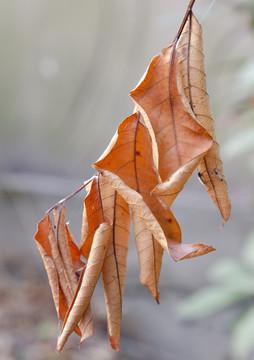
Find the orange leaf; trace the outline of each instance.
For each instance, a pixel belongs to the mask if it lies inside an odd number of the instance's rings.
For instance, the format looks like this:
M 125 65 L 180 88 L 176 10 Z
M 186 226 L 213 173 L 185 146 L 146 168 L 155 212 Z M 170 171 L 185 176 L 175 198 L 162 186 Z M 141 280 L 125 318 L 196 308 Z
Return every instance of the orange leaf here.
M 120 327 L 120 322 L 122 315 L 122 301 L 123 297 L 126 266 L 130 227 L 130 221 L 129 206 L 124 200 L 105 180 L 101 175 L 100 179 L 101 194 L 103 205 L 105 215 L 111 219 L 112 219 L 112 228 L 105 258 L 102 269 L 102 276 L 104 287 L 107 311 L 108 328 L 108 332 L 111 345 L 115 351 L 119 351 Z
M 78 284 L 78 279 L 70 262 L 69 263 L 68 248 L 67 234 L 62 230 L 66 225 L 64 216 L 65 210 L 63 207 L 60 211 L 56 212 L 57 223 L 57 227 L 60 228 L 58 232 L 58 243 L 57 243 L 52 223 L 48 214 L 46 214 L 43 220 L 38 225 L 38 230 L 35 236 L 36 241 L 45 265 L 49 280 L 54 301 L 59 319 L 63 321 L 69 306 L 70 306 Z M 92 320 L 91 310 L 88 309 L 87 313 L 79 324 L 79 328 L 75 328 L 75 331 L 78 335 L 87 337 L 92 335 L 92 333 L 87 331 L 84 325 L 88 318 Z M 64 256 L 59 252 L 58 244 L 62 244 L 59 246 L 64 249 Z M 71 276 L 66 270 L 66 264 L 69 264 L 69 272 L 73 273 Z M 83 266 L 85 265 L 82 261 Z
M 179 260 L 179 250 L 183 258 L 186 257 L 190 251 L 190 246 L 186 246 L 186 253 L 183 253 L 185 245 L 178 246 L 181 242 L 181 233 L 179 225 L 170 210 L 165 210 L 155 196 L 150 195 L 151 190 L 155 187 L 158 182 L 156 173 L 153 167 L 152 155 L 152 143 L 147 129 L 142 122 L 141 114 L 136 113 L 124 120 L 118 129 L 118 135 L 110 149 L 110 151 L 97 161 L 94 165 L 97 169 L 101 170 L 103 175 L 119 193 L 130 205 L 132 209 L 142 220 L 163 248 L 167 251 L 177 260 Z M 213 248 L 205 246 L 204 254 L 208 249 L 212 252 Z M 200 244 L 194 244 L 195 250 Z
M 155 192 L 168 208 L 169 207 L 205 154 L 212 145 L 212 139 L 204 128 L 196 122 L 194 115 L 190 108 L 182 88 L 182 81 L 178 66 L 178 61 L 175 50 L 175 46 L 171 46 L 161 51 L 163 52 L 159 55 L 154 57 L 141 81 L 136 88 L 131 93 L 132 97 L 146 115 L 146 119 L 151 124 L 150 129 L 152 128 L 154 137 L 157 143 L 158 151 L 158 172 L 163 182 L 169 181 L 165 194 L 165 185 L 162 190 L 159 186 Z M 170 182 L 170 178 L 175 174 L 174 181 Z
M 102 200 L 100 190 L 100 179 L 96 175 L 90 186 L 89 191 L 84 201 L 84 206 L 86 209 L 84 212 L 82 229 L 83 228 L 87 229 L 83 231 L 83 236 L 86 235 L 86 238 L 82 237 L 81 242 L 80 249 L 83 256 L 88 259 L 94 236 L 95 232 L 102 223 L 106 221 L 105 216 L 103 210 Z
M 197 120 L 207 131 L 213 139 L 213 144 L 198 167 L 200 177 L 205 186 L 208 193 L 215 204 L 221 213 L 225 224 L 229 217 L 231 208 L 225 176 L 224 177 L 223 164 L 220 155 L 220 150 L 216 135 L 215 124 L 211 114 L 209 98 L 206 87 L 206 76 L 204 72 L 204 56 L 203 51 L 202 28 L 198 21 L 190 10 L 188 18 L 181 35 L 177 43 L 176 49 L 178 53 L 182 75 L 183 87 L 191 108 L 195 115 Z
M 140 268 L 140 280 L 143 285 L 147 287 L 155 299 L 159 304 L 159 289 L 158 287 L 163 253 L 163 249 L 160 245 L 154 238 L 152 234 L 146 227 L 141 219 L 134 213 L 132 214 L 135 236 L 135 238 L 138 256 Z
M 108 223 L 102 223 L 96 231 L 92 243 L 90 254 L 88 260 L 87 266 L 83 276 L 80 288 L 67 314 L 60 336 L 58 340 L 56 352 L 60 352 L 61 351 L 65 343 L 70 335 L 74 330 L 88 306 L 96 284 L 98 280 L 101 270 L 105 255 L 110 234 L 111 228 Z

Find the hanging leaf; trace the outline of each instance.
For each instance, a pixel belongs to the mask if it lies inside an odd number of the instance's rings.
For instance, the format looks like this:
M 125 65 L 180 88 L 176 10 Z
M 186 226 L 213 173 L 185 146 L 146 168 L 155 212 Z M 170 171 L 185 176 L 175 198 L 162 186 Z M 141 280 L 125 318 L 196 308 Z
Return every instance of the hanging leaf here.
M 220 154 L 220 150 L 216 135 L 215 125 L 211 113 L 209 98 L 207 91 L 206 80 L 206 76 L 204 70 L 204 56 L 203 51 L 202 28 L 198 21 L 191 11 L 190 11 L 185 25 L 176 46 L 176 50 L 178 54 L 181 71 L 184 90 L 186 96 L 199 124 L 203 126 L 213 139 L 213 145 L 205 155 L 198 167 L 200 177 L 205 186 L 208 193 L 220 212 L 223 218 L 223 225 L 228 220 L 231 208 L 227 185 L 223 169 L 223 165 Z
M 71 304 L 78 285 L 79 280 L 74 269 L 74 263 L 72 263 L 67 238 L 67 232 L 63 232 L 63 227 L 67 226 L 65 223 L 65 209 L 63 206 L 61 210 L 55 210 L 55 216 L 57 220 L 58 235 L 57 242 L 55 235 L 53 226 L 50 218 L 48 214 L 46 214 L 43 220 L 38 225 L 38 230 L 35 237 L 39 249 L 46 265 L 46 268 L 55 304 L 59 319 L 63 321 L 68 310 Z M 93 335 L 93 326 L 91 309 L 89 305 L 87 310 L 75 330 L 77 334 L 85 338 L 87 338 Z M 85 264 L 80 258 L 80 252 L 78 261 L 76 259 L 83 270 L 85 268 Z M 60 247 L 64 248 L 64 254 L 63 258 L 58 246 L 61 243 Z M 68 227 L 67 229 L 68 233 L 70 233 Z M 86 326 L 88 322 L 90 326 Z
M 129 206 L 120 195 L 116 192 L 104 178 L 100 174 L 100 190 L 105 217 L 112 219 L 112 226 L 107 250 L 102 268 L 102 275 L 107 311 L 108 332 L 111 345 L 115 351 L 119 351 L 120 327 L 120 322 L 122 315 L 122 305 L 127 257 L 131 218 L 130 220 Z
M 60 352 L 71 333 L 72 333 L 82 317 L 90 303 L 90 300 L 99 277 L 103 263 L 106 252 L 111 229 L 111 226 L 107 223 L 102 223 L 96 231 L 94 237 L 91 248 L 90 254 L 84 274 L 80 288 L 70 308 L 62 328 L 62 330 L 58 340 L 56 352 Z
M 161 267 L 162 263 L 163 249 L 160 245 L 154 238 L 153 234 L 146 227 L 143 221 L 134 213 L 132 214 L 135 236 L 135 238 L 138 256 L 140 268 L 140 280 L 143 285 L 147 287 L 155 299 L 159 304 L 159 280 Z
M 89 192 L 84 201 L 84 208 L 85 208 L 84 212 L 85 216 L 83 216 L 82 232 L 82 236 L 86 235 L 86 237 L 82 237 L 81 240 L 80 249 L 83 256 L 88 259 L 94 235 L 96 231 L 101 224 L 107 220 L 104 213 L 100 189 L 100 180 L 99 176 L 95 176 L 89 188 Z
M 158 148 L 158 170 L 161 180 L 165 183 L 156 187 L 153 193 L 156 194 L 165 206 L 170 207 L 176 196 L 182 189 L 189 177 L 200 162 L 204 155 L 212 145 L 212 139 L 204 128 L 198 124 L 193 113 L 190 108 L 182 87 L 182 78 L 178 64 L 178 59 L 176 55 L 175 46 L 171 46 L 163 50 L 161 54 L 153 58 L 144 76 L 136 88 L 131 92 L 131 96 L 146 115 L 147 120 L 150 122 Z
M 152 143 L 147 129 L 143 123 L 141 114 L 136 113 L 124 120 L 118 129 L 118 135 L 116 140 L 114 136 L 114 145 L 110 147 L 110 151 L 97 161 L 94 165 L 96 169 L 101 170 L 103 175 L 110 183 L 129 204 L 136 215 L 140 217 L 148 230 L 150 230 L 154 237 L 165 250 L 176 260 L 183 258 L 189 257 L 192 252 L 196 254 L 195 256 L 201 255 L 214 249 L 205 245 L 198 244 L 186 245 L 181 245 L 181 233 L 179 225 L 170 210 L 165 210 L 155 196 L 150 195 L 151 190 L 155 187 L 158 182 L 156 173 L 153 167 L 152 155 Z
M 230 204 L 217 141 L 206 88 L 202 47 L 202 30 L 191 10 L 195 0 L 191 0 L 185 16 L 172 45 L 164 49 L 161 54 L 153 59 L 140 82 L 131 94 L 135 104 L 135 112 L 121 123 L 108 147 L 94 166 L 97 170 L 96 174 L 81 187 L 49 209 L 44 219 L 39 223 L 35 239 L 44 262 L 48 275 L 53 297 L 59 318 L 64 321 L 57 345 L 58 353 L 62 350 L 70 334 L 74 331 L 81 337 L 81 342 L 93 334 L 93 325 L 90 301 L 101 272 L 103 282 L 107 313 L 108 333 L 111 346 L 115 351 L 119 351 L 121 318 L 131 218 L 129 208 L 133 219 L 135 237 L 140 269 L 140 280 L 149 290 L 159 304 L 159 281 L 163 254 L 163 250 L 167 251 L 175 261 L 199 256 L 214 251 L 213 247 L 203 244 L 182 244 L 180 227 L 171 210 L 171 205 L 197 166 L 200 178 L 205 184 L 208 192 L 220 211 L 225 223 L 230 214 Z M 88 191 L 85 198 L 82 220 L 80 249 L 76 243 L 66 223 L 64 203 L 84 188 Z M 232 294 L 238 299 L 249 292 L 249 283 L 245 282 L 235 293 L 230 287 L 225 297 L 221 292 L 221 299 L 214 307 L 224 306 Z M 48 213 L 54 209 L 56 235 Z M 205 293 L 204 300 L 211 295 Z M 85 259 L 85 263 L 81 258 L 81 254 Z

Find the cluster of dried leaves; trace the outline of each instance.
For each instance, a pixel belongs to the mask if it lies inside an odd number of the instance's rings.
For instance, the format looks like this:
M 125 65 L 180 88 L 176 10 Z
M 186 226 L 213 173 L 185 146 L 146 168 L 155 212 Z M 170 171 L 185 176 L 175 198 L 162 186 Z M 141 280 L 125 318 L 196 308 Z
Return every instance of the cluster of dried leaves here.
M 77 246 L 65 221 L 65 209 L 62 201 L 54 207 L 55 230 L 49 215 L 49 210 L 44 218 L 39 224 L 35 238 L 46 267 L 58 316 L 64 323 L 58 340 L 57 351 L 61 351 L 70 334 L 74 331 L 81 337 L 81 342 L 93 334 L 93 325 L 90 300 L 101 272 L 103 280 L 107 313 L 109 339 L 114 350 L 119 351 L 120 325 L 131 217 L 134 225 L 135 237 L 140 267 L 140 279 L 142 284 L 147 286 L 154 298 L 159 302 L 159 292 L 158 285 L 164 249 L 175 261 L 203 255 L 214 250 L 211 246 L 200 244 L 182 244 L 180 227 L 171 211 L 171 205 L 194 170 L 198 168 L 198 174 L 208 193 L 219 210 L 225 223 L 230 215 L 230 203 L 216 136 L 214 122 L 211 116 L 204 69 L 204 58 L 202 46 L 202 29 L 192 12 L 193 0 L 188 9 L 182 24 L 172 45 L 162 50 L 161 54 L 153 58 L 146 72 L 136 88 L 130 94 L 135 103 L 135 112 L 121 123 L 111 142 L 99 160 L 93 165 L 97 172 L 86 184 L 87 195 L 84 201 L 84 207 L 80 247 Z

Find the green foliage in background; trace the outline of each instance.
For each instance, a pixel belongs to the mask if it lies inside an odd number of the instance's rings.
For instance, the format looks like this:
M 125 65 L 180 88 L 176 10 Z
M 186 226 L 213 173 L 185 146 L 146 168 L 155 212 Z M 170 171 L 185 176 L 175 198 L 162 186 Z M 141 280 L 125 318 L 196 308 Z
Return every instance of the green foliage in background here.
M 245 359 L 248 354 L 254 349 L 254 229 L 249 236 L 243 250 L 239 260 L 231 259 L 224 259 L 215 264 L 209 271 L 209 278 L 212 280 L 213 284 L 198 291 L 180 304 L 179 311 L 180 317 L 187 320 L 193 319 L 209 315 L 244 301 L 250 299 L 249 305 L 245 306 L 241 315 L 234 323 L 231 328 L 233 353 L 236 359 Z

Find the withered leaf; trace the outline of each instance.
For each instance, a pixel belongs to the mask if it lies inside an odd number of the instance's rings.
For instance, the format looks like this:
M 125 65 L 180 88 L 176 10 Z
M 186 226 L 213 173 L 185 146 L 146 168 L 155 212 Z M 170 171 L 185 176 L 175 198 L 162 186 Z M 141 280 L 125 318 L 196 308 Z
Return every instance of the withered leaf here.
M 134 213 L 132 214 L 135 236 L 135 238 L 138 256 L 140 268 L 140 280 L 143 285 L 147 287 L 155 299 L 159 304 L 159 280 L 162 262 L 163 253 L 163 249 L 160 245 L 154 238 L 153 234 L 146 227 L 143 221 Z
M 171 46 L 162 50 L 161 54 L 153 58 L 143 77 L 131 94 L 135 104 L 134 114 L 125 119 L 120 125 L 108 147 L 94 166 L 97 170 L 96 174 L 78 189 L 51 208 L 39 224 L 35 239 L 44 262 L 59 318 L 64 321 L 57 345 L 58 353 L 62 350 L 70 334 L 74 331 L 81 337 L 81 342 L 93 334 L 93 325 L 90 301 L 101 272 L 102 274 L 107 311 L 108 333 L 112 349 L 119 352 L 120 329 L 128 247 L 131 220 L 129 206 L 131 210 L 140 269 L 140 279 L 159 303 L 159 280 L 164 249 L 175 261 L 202 255 L 214 250 L 213 247 L 203 244 L 181 244 L 181 230 L 171 210 L 171 205 L 194 170 L 198 167 L 199 175 L 213 201 L 220 211 L 225 224 L 230 214 L 230 202 L 208 97 L 204 69 L 204 61 L 201 26 L 191 12 L 195 0 L 191 0 L 183 21 Z M 88 191 L 84 203 L 80 248 L 79 249 L 66 223 L 64 203 L 84 188 Z M 48 213 L 54 209 L 56 234 Z M 81 258 L 82 254 L 85 258 L 86 264 Z
M 102 219 L 106 219 L 112 226 L 107 250 L 104 262 L 102 268 L 102 276 L 103 280 L 107 311 L 108 329 L 109 339 L 114 350 L 119 351 L 120 323 L 122 311 L 122 304 L 128 247 L 130 224 L 129 206 L 124 200 L 110 185 L 103 176 L 99 174 L 94 179 L 90 187 L 85 203 L 83 215 L 82 236 L 86 236 L 81 244 L 83 250 L 88 240 L 90 242 Z M 96 203 L 96 209 L 94 206 Z
M 85 209 L 83 214 L 82 235 L 80 247 L 81 252 L 84 257 L 88 260 L 91 247 L 95 232 L 102 223 L 106 221 L 112 221 L 107 218 L 105 218 L 105 214 L 103 208 L 100 186 L 100 177 L 96 175 L 88 189 L 88 193 L 84 201 L 84 207 Z
M 49 228 L 50 218 L 47 213 L 44 218 L 39 222 L 37 232 L 34 237 L 38 248 L 44 263 L 45 268 L 48 276 L 49 281 L 54 302 L 57 313 L 59 318 L 61 318 L 59 307 L 59 283 L 57 271 L 53 260 L 51 250 L 50 244 L 48 239 L 49 233 Z
M 198 122 L 203 126 L 213 139 L 213 144 L 203 158 L 198 167 L 200 177 L 205 186 L 208 193 L 219 210 L 224 220 L 223 225 L 228 220 L 231 208 L 227 185 L 223 169 L 223 165 L 220 154 L 220 150 L 216 135 L 215 124 L 211 114 L 209 96 L 207 92 L 206 79 L 204 68 L 204 62 L 202 28 L 198 21 L 191 11 L 190 11 L 185 25 L 176 46 L 176 50 L 178 54 L 182 76 L 183 85 L 185 94 L 189 102 L 191 108 L 195 115 Z
M 199 163 L 204 155 L 212 145 L 212 139 L 204 128 L 198 124 L 194 117 L 182 88 L 182 78 L 178 66 L 178 60 L 174 46 L 163 49 L 161 54 L 153 58 L 144 76 L 136 88 L 131 92 L 131 96 L 146 115 L 146 119 L 150 122 L 158 148 L 158 171 L 162 181 L 167 183 L 162 186 L 158 185 L 154 192 L 166 207 L 170 207 L 176 196 L 182 189 L 187 180 Z M 170 179 L 174 175 L 174 180 Z
M 94 166 L 101 171 L 111 184 L 129 204 L 135 214 L 141 218 L 147 228 L 151 231 L 155 238 L 165 250 L 173 256 L 177 254 L 175 259 L 180 260 L 178 251 L 184 252 L 185 245 L 181 245 L 181 232 L 178 224 L 172 213 L 169 209 L 165 210 L 155 196 L 150 195 L 151 190 L 156 186 L 158 182 L 156 173 L 153 167 L 152 154 L 152 143 L 147 129 L 142 122 L 142 115 L 139 113 L 131 116 L 124 120 L 118 129 L 118 135 L 110 151 L 97 161 Z M 182 257 L 186 257 L 189 254 L 185 252 Z M 196 251 L 199 244 L 194 244 Z M 205 245 L 205 249 L 213 250 Z M 202 245 L 202 251 L 198 254 L 201 254 L 204 249 Z
M 75 267 L 80 266 L 79 271 L 85 270 L 85 264 L 80 258 L 80 253 L 75 243 L 72 235 L 66 223 L 65 216 L 65 207 L 61 205 L 61 208 L 54 209 L 54 213 L 56 225 L 57 233 L 57 241 L 61 258 L 63 262 L 64 268 L 65 278 L 69 288 L 71 293 L 71 300 L 67 299 L 68 309 L 70 308 L 78 288 L 78 284 L 79 280 L 76 273 Z M 83 340 L 93 335 L 93 330 L 92 313 L 90 303 L 78 324 L 78 327 L 81 332 L 80 335 Z
M 98 280 L 106 253 L 111 227 L 108 223 L 104 222 L 98 228 L 95 232 L 88 260 L 86 269 L 84 273 L 80 287 L 65 319 L 62 329 L 61 333 L 58 340 L 56 351 L 60 352 L 71 333 L 72 333 L 82 317 L 88 306 L 96 284 Z
M 126 266 L 131 218 L 130 220 L 129 206 L 124 200 L 110 185 L 101 175 L 100 187 L 105 216 L 109 217 L 112 221 L 112 226 L 106 254 L 102 269 L 102 273 L 107 311 L 108 333 L 111 345 L 115 351 L 119 351 L 120 327 L 120 322 L 122 315 L 122 304 L 124 289 Z
M 63 321 L 74 296 L 74 294 L 78 285 L 78 279 L 76 275 L 72 277 L 71 284 L 65 268 L 64 260 L 61 256 L 56 239 L 53 226 L 49 214 L 46 214 L 43 220 L 38 225 L 38 230 L 35 236 L 36 241 L 42 257 L 45 263 L 45 267 L 47 271 L 52 293 L 59 319 Z M 76 333 L 84 338 L 86 338 L 93 335 L 93 326 L 91 309 L 89 305 L 88 310 L 80 322 L 78 327 L 75 328 Z M 80 258 L 80 252 L 79 254 L 79 263 L 82 264 L 83 269 L 85 265 Z M 85 326 L 88 318 L 90 323 L 89 328 Z M 59 213 L 56 218 L 59 219 Z M 63 216 L 64 214 L 64 207 L 63 209 Z M 70 233 L 69 229 L 66 230 Z M 76 257 L 78 256 L 76 252 Z M 68 241 L 67 246 L 68 248 Z M 73 268 L 74 270 L 74 263 Z

